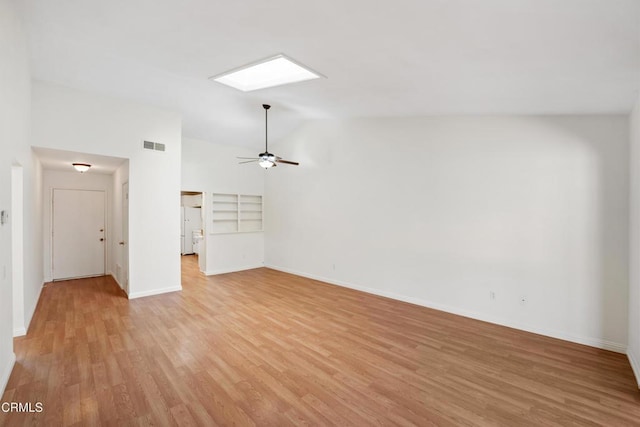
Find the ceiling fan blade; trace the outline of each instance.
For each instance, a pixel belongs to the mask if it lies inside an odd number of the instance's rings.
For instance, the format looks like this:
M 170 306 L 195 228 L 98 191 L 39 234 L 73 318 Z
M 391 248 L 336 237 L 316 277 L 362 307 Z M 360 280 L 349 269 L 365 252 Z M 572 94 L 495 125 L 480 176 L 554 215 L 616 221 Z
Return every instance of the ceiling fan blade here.
M 247 163 L 256 162 L 260 160 L 258 159 L 254 159 L 252 160 L 244 161 L 237 163 L 239 164 L 243 164 Z
M 299 163 L 297 162 L 290 161 L 279 158 L 276 161 L 276 162 L 281 163 L 293 165 L 299 165 Z
M 257 159 L 254 157 L 235 157 L 238 159 Z

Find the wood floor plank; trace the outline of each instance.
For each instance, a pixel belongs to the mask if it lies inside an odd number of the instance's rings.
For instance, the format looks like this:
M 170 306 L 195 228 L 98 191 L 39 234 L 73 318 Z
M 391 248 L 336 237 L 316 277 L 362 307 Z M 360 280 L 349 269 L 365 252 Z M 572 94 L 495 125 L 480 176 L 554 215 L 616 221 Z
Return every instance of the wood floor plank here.
M 624 355 L 502 327 L 263 268 L 207 278 L 198 272 L 197 257 L 183 257 L 183 291 L 128 301 L 110 276 L 46 284 L 27 335 L 13 340 L 17 361 L 1 402 L 43 402 L 44 413 L 0 413 L 0 426 L 57 425 L 270 426 L 303 425 L 493 426 L 640 425 L 640 395 L 628 361 Z

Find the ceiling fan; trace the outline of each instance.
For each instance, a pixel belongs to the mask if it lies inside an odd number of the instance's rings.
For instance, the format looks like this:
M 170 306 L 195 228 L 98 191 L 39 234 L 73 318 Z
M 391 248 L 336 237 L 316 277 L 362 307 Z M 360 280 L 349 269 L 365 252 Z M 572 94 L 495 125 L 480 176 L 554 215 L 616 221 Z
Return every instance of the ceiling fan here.
M 287 164 L 294 165 L 299 165 L 299 163 L 282 159 L 282 158 L 268 152 L 268 111 L 271 105 L 263 104 L 263 107 L 265 111 L 265 151 L 259 154 L 258 158 L 240 157 L 236 157 L 239 159 L 250 159 L 250 160 L 239 162 L 239 164 L 249 163 L 253 162 L 257 162 L 262 167 L 266 169 L 277 166 L 277 163 Z

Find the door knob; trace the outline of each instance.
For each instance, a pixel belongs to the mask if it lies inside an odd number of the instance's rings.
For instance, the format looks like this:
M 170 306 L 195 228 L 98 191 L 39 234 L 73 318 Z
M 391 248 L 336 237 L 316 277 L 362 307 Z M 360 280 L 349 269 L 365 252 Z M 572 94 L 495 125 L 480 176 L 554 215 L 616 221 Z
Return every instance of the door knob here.
M 103 238 L 98 239 L 102 242 L 103 240 L 104 242 L 104 238 Z
M 125 243 L 126 242 L 123 241 L 119 242 L 119 245 L 124 245 Z

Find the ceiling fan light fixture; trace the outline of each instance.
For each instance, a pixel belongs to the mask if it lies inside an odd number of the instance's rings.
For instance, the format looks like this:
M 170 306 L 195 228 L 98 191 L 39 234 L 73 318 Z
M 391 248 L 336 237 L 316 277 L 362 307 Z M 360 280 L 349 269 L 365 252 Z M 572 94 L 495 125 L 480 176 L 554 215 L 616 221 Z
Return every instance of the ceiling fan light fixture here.
M 268 169 L 274 166 L 275 163 L 272 161 L 268 159 L 263 158 L 259 160 L 258 164 L 262 167 L 266 169 Z
M 266 169 L 270 168 L 274 166 L 275 166 L 276 159 L 275 155 L 274 155 L 270 153 L 262 153 L 259 155 L 259 159 L 258 164 L 262 167 Z
M 245 92 L 293 83 L 325 77 L 281 53 L 280 54 L 275 56 L 246 65 L 209 78 L 215 81 Z
M 91 164 L 83 163 L 72 163 L 72 165 L 75 169 L 77 171 L 81 173 L 83 173 L 89 170 L 89 169 L 92 165 Z

